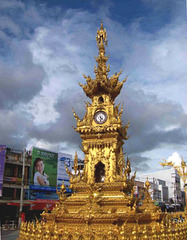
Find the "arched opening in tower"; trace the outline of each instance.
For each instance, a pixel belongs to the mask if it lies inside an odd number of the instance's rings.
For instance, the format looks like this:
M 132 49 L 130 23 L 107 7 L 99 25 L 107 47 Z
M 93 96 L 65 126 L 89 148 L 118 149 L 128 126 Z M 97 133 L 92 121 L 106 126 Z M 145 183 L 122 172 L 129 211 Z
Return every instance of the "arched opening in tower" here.
M 95 167 L 95 182 L 104 182 L 105 176 L 105 165 L 101 162 L 100 162 L 96 164 Z
M 98 103 L 100 104 L 104 103 L 104 100 L 102 96 L 101 95 L 98 99 Z

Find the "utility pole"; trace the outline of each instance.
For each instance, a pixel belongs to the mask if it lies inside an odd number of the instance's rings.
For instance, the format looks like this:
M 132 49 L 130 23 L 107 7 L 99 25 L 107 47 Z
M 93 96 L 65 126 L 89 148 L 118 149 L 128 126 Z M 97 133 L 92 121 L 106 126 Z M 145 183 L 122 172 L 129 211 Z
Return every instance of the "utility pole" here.
M 22 154 L 22 163 L 23 161 L 22 170 L 22 175 L 21 188 L 20 197 L 20 201 L 19 216 L 18 226 L 20 229 L 21 223 L 21 215 L 23 207 L 23 200 L 24 190 L 24 186 L 25 170 L 25 160 L 26 154 L 26 150 L 25 148 Z
M 155 193 L 155 178 L 153 176 L 153 200 L 156 200 Z
M 1 240 L 2 229 L 1 228 L 1 219 L 0 221 L 0 240 Z

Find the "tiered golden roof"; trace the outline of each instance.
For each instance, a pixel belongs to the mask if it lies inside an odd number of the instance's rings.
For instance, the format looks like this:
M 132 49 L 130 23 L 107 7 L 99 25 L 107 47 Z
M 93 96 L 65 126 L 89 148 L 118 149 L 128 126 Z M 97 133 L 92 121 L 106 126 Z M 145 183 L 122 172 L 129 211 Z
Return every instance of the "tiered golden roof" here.
M 125 161 L 125 157 L 123 151 L 124 140 L 128 140 L 127 131 L 129 123 L 123 127 L 121 116 L 124 108 L 119 109 L 119 105 L 115 106 L 114 101 L 119 94 L 122 87 L 126 79 L 121 82 L 119 80 L 119 76 L 121 72 L 108 78 L 108 73 L 110 69 L 106 64 L 108 58 L 105 54 L 105 47 L 107 44 L 107 35 L 102 22 L 100 29 L 98 29 L 96 38 L 99 51 L 99 55 L 96 59 L 97 65 L 94 70 L 95 74 L 95 79 L 84 76 L 86 80 L 87 84 L 84 85 L 80 84 L 87 96 L 91 99 L 91 103 L 87 102 L 86 109 L 86 113 L 83 119 L 79 118 L 73 109 L 73 111 L 76 122 L 75 130 L 80 134 L 82 141 L 82 150 L 85 155 L 83 173 L 78 167 L 78 157 L 76 152 L 74 162 L 74 174 L 66 168 L 70 178 L 70 187 L 74 192 L 70 197 L 66 197 L 64 183 L 58 192 L 59 200 L 50 214 L 47 210 L 42 213 L 43 220 L 35 224 L 31 223 L 22 223 L 19 239 L 53 239 L 76 240 L 94 240 L 151 239 L 183 239 L 178 237 L 187 236 L 187 225 L 186 221 L 175 224 L 171 221 L 167 214 L 160 211 L 159 207 L 155 206 L 150 196 L 150 185 L 148 179 L 145 185 L 145 198 L 140 206 L 141 196 L 134 198 L 134 180 L 137 173 L 131 174 L 131 164 L 129 158 Z
M 110 70 L 109 64 L 108 66 L 106 66 L 106 62 L 108 61 L 109 56 L 105 56 L 105 45 L 107 45 L 107 36 L 106 29 L 103 28 L 103 23 L 101 23 L 101 28 L 97 30 L 97 32 L 96 39 L 99 51 L 99 57 L 95 58 L 98 65 L 94 69 L 95 75 L 95 79 L 93 79 L 89 76 L 83 75 L 87 82 L 87 84 L 83 85 L 79 83 L 79 84 L 83 89 L 85 93 L 89 98 L 93 99 L 94 96 L 98 96 L 100 94 L 105 94 L 109 95 L 112 100 L 113 100 L 118 96 L 123 85 L 127 78 L 126 78 L 121 82 L 119 82 L 119 77 L 122 72 L 121 70 L 119 73 L 115 73 L 112 77 L 108 78 L 108 73 Z

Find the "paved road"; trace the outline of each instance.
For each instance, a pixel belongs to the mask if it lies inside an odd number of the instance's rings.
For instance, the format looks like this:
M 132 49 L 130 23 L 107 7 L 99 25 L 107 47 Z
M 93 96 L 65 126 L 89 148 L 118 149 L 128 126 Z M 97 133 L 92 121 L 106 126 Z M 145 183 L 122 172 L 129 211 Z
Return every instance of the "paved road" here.
M 19 230 L 2 230 L 1 233 L 1 238 L 0 239 L 3 240 L 16 240 L 18 238 L 19 234 Z

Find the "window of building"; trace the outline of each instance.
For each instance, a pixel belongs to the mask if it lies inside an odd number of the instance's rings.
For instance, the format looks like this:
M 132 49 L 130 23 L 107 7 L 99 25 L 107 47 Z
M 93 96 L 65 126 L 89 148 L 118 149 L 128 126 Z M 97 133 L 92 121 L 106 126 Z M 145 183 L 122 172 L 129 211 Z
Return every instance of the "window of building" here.
M 22 166 L 18 166 L 18 176 L 17 177 L 21 178 L 22 176 Z
M 9 177 L 14 177 L 14 170 L 15 166 L 11 164 L 5 164 L 4 176 Z

